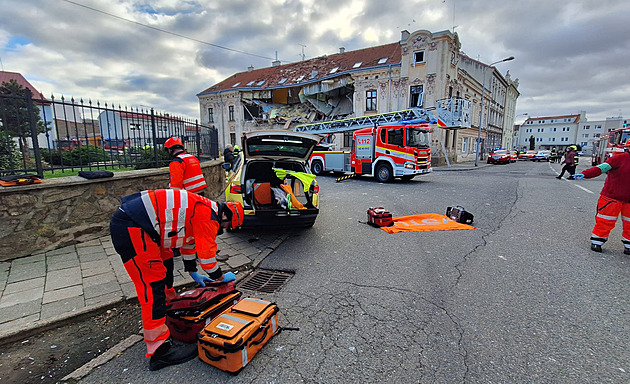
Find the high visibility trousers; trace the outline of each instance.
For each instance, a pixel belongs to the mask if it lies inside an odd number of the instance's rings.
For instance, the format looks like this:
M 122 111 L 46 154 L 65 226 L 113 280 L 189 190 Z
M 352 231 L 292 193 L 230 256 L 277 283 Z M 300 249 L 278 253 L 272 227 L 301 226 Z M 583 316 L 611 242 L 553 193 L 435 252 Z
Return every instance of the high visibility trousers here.
M 147 346 L 147 357 L 151 356 L 164 341 L 169 338 L 170 334 L 165 322 L 166 318 L 166 303 L 176 295 L 173 286 L 173 252 L 169 249 L 163 249 L 150 238 L 147 234 L 125 215 L 119 211 L 112 218 L 110 225 L 110 231 L 114 247 L 121 257 L 125 268 L 133 283 L 141 306 L 144 339 Z
M 591 243 L 601 245 L 606 242 L 611 231 L 615 226 L 618 216 L 621 214 L 623 228 L 622 233 L 622 241 L 626 249 L 630 249 L 630 203 L 626 203 L 618 201 L 602 195 L 600 195 L 597 208 L 596 223 L 591 236 Z

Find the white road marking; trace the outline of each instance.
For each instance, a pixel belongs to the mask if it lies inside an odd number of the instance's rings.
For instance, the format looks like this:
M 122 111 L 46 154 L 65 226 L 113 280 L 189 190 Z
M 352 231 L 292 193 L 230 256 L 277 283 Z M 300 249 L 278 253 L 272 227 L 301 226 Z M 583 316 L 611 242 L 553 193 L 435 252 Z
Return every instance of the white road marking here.
M 588 193 L 593 194 L 595 193 L 586 188 L 576 184 L 573 185 L 578 188 L 579 188 Z M 551 165 L 551 163 L 548 163 L 548 165 L 558 176 L 559 174 Z M 563 179 L 561 180 L 565 181 L 569 181 L 571 180 Z

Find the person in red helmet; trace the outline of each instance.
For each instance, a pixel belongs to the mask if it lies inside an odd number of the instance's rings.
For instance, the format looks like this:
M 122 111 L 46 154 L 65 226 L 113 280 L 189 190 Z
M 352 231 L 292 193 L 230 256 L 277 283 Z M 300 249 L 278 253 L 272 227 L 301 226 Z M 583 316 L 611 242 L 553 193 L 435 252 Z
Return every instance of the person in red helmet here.
M 607 174 L 605 182 L 598 201 L 597 209 L 596 222 L 591 237 L 591 249 L 595 252 L 602 252 L 602 246 L 608 239 L 608 237 L 615 225 L 618 217 L 621 213 L 622 225 L 622 241 L 624 245 L 624 254 L 630 255 L 630 140 L 625 142 L 624 151 L 615 154 L 603 163 L 574 175 L 575 180 L 597 177 L 603 173 Z
M 121 205 L 112 216 L 110 223 L 110 233 L 115 250 L 121 257 L 125 268 L 134 284 L 141 307 L 143 330 L 150 370 L 157 370 L 167 366 L 185 362 L 197 356 L 197 345 L 176 345 L 172 343 L 166 323 L 166 303 L 176 295 L 173 286 L 173 254 L 171 248 L 180 248 L 184 263 L 184 268 L 196 282 L 202 286 L 211 281 L 232 281 L 236 278 L 232 272 L 223 273 L 216 260 L 217 245 L 216 238 L 225 229 L 236 229 L 242 225 L 244 216 L 242 204 L 236 202 L 218 203 L 184 190 L 174 189 L 163 189 L 138 192 L 121 198 Z M 205 273 L 197 273 L 197 261 Z
M 169 188 L 185 189 L 185 190 L 199 194 L 203 196 L 207 185 L 201 169 L 200 162 L 196 157 L 185 152 L 184 145 L 180 138 L 176 137 L 171 137 L 166 141 L 164 145 L 168 152 L 174 159 L 169 163 L 170 178 Z

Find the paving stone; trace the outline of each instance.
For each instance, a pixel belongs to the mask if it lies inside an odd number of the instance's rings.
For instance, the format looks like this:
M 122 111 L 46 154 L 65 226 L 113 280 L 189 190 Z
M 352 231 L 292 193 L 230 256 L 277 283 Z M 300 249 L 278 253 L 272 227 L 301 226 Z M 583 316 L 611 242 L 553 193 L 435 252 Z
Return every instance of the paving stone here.
M 44 292 L 44 287 L 39 287 L 7 295 L 3 295 L 0 299 L 0 308 L 3 308 L 18 304 L 25 302 L 40 300 L 42 299 Z
M 83 296 L 74 296 L 65 299 L 42 305 L 40 319 L 43 320 L 58 316 L 65 315 L 75 312 L 85 307 L 85 301 Z
M 81 262 L 81 266 L 83 277 L 87 277 L 104 273 L 112 271 L 112 267 L 108 259 L 106 258 L 103 260 L 94 261 L 86 262 Z
M 132 281 L 127 283 L 124 283 L 120 284 L 121 289 L 123 294 L 125 298 L 133 298 L 137 297 L 135 286 Z
M 43 297 L 42 304 L 46 304 L 50 303 L 64 300 L 68 299 L 72 297 L 81 296 L 83 295 L 83 287 L 80 285 L 64 288 L 47 292 L 45 292 Z
M 81 268 L 79 266 L 70 268 L 52 271 L 47 272 L 45 290 L 46 292 L 77 285 L 81 284 L 82 282 Z
M 14 331 L 17 330 L 24 329 L 30 326 L 40 319 L 40 315 L 39 310 L 37 313 L 8 322 L 0 324 L 0 332 Z
M 72 259 L 68 258 L 63 260 L 55 261 L 56 262 L 47 261 L 47 265 L 48 271 L 52 271 L 65 269 L 69 268 L 78 267 L 80 264 L 78 258 Z
M 36 301 L 21 302 L 18 304 L 2 308 L 2 311 L 0 311 L 0 323 L 4 323 L 25 317 L 34 314 L 39 314 L 41 306 L 41 300 L 34 300 Z
M 112 292 L 121 292 L 120 285 L 116 280 L 88 287 L 85 287 L 84 292 L 86 299 L 90 299 L 101 295 L 108 294 Z
M 46 252 L 46 256 L 61 255 L 76 253 L 76 249 L 74 245 L 70 245 L 72 246 L 68 246 L 61 248 L 52 251 Z
M 7 284 L 2 294 L 3 296 L 11 294 L 18 293 L 32 289 L 40 288 L 44 288 L 45 278 L 43 277 Z
M 86 307 L 95 306 L 102 303 L 107 303 L 117 299 L 122 299 L 123 297 L 122 291 L 117 291 L 119 292 L 111 292 L 103 295 L 88 299 L 86 297 L 85 303 Z
M 236 255 L 234 256 L 229 258 L 226 262 L 231 268 L 237 268 L 251 263 L 251 260 L 247 257 L 243 255 Z
M 116 276 L 113 271 L 112 271 L 92 276 L 83 279 L 83 283 L 82 283 L 84 288 L 90 287 L 101 284 L 113 281 L 117 281 Z
M 41 254 L 24 257 L 13 260 L 12 263 L 13 266 L 17 265 L 21 265 L 45 261 L 45 254 Z
M 83 254 L 79 254 L 79 259 L 81 263 L 96 261 L 102 260 L 106 260 L 108 256 L 107 255 L 102 248 L 99 247 L 99 248 L 98 252 L 95 252 Z
M 7 282 L 9 283 L 31 279 L 45 276 L 46 272 L 45 263 L 43 262 L 37 262 L 33 263 L 19 265 L 12 265 Z

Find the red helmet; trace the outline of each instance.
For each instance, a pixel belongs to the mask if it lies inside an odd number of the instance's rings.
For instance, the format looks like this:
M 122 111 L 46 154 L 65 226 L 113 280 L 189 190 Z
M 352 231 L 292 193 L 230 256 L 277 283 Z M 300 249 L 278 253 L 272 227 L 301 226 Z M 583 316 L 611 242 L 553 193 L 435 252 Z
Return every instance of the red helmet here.
M 165 148 L 171 148 L 178 145 L 182 147 L 183 148 L 184 147 L 183 143 L 180 138 L 176 137 L 170 137 L 164 144 Z
M 232 202 L 230 201 L 223 204 L 221 208 L 221 214 L 225 213 L 225 214 L 230 222 L 230 228 L 233 229 L 239 228 L 243 224 L 244 218 L 244 210 L 242 204 L 238 202 Z
M 625 142 L 624 147 L 626 149 L 630 149 L 630 139 L 629 139 Z

